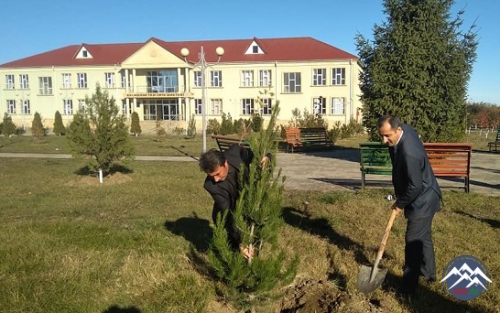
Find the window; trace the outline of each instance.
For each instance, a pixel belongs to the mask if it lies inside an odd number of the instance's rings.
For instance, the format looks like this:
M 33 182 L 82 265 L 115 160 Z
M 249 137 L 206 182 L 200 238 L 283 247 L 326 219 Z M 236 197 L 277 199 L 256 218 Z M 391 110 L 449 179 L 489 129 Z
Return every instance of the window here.
M 210 108 L 210 114 L 215 115 L 220 115 L 222 110 L 222 99 L 211 99 Z
M 253 85 L 253 71 L 249 70 L 245 70 L 241 72 L 241 86 L 244 87 L 252 87 Z
M 199 71 L 194 71 L 194 86 L 197 87 L 202 87 L 203 82 L 202 79 L 202 73 Z
M 322 68 L 324 69 L 314 69 L 313 72 L 313 85 L 316 86 L 321 86 L 326 85 L 326 69 Z
M 7 112 L 10 114 L 16 114 L 16 101 L 14 100 L 7 100 Z
M 78 88 L 87 88 L 87 74 L 85 73 L 79 73 L 77 74 L 78 84 Z
M 15 84 L 14 75 L 6 75 L 6 89 L 15 89 Z
M 249 115 L 253 113 L 254 111 L 254 99 L 242 99 L 241 104 L 242 102 L 242 115 Z
M 220 71 L 211 71 L 211 86 L 214 87 L 222 87 L 222 72 Z
M 345 68 L 333 68 L 332 71 L 332 85 L 345 85 Z
M 313 111 L 314 115 L 324 115 L 327 113 L 326 110 L 326 99 L 322 97 L 318 97 L 320 98 L 314 98 L 313 101 Z
M 78 102 L 78 109 L 81 113 L 82 112 L 86 109 L 86 104 L 84 99 L 79 99 Z
M 345 98 L 341 98 L 337 97 L 332 99 L 331 114 L 338 115 L 344 115 L 345 113 Z
M 105 84 L 106 88 L 114 88 L 115 84 L 115 73 L 105 73 Z
M 177 71 L 175 70 L 161 70 L 157 71 L 148 71 L 147 76 L 148 92 L 177 92 L 178 88 L 177 89 L 178 84 Z
M 71 87 L 71 74 L 69 73 L 63 73 L 62 76 L 62 88 L 65 89 L 70 89 Z
M 202 113 L 202 99 L 195 99 L 195 114 L 197 115 L 201 115 Z
M 284 92 L 287 93 L 300 93 L 301 91 L 301 73 L 297 72 L 293 73 L 284 73 Z
M 29 82 L 28 75 L 26 74 L 21 74 L 19 75 L 20 79 L 20 89 L 29 89 Z
M 261 108 L 261 115 L 271 115 L 272 111 L 272 99 L 270 98 L 264 98 L 266 99 L 261 99 L 262 101 L 263 106 Z
M 22 106 L 22 110 L 23 114 L 30 114 L 30 100 L 21 100 Z
M 40 85 L 39 89 L 39 93 L 42 95 L 51 95 L 52 93 L 52 77 L 39 77 L 39 85 Z
M 64 99 L 63 102 L 63 107 L 64 115 L 72 115 L 73 113 L 73 101 L 70 99 Z
M 269 70 L 260 70 L 259 75 L 259 86 L 268 87 L 272 85 L 271 78 L 271 71 Z
M 259 52 L 259 47 L 255 45 L 256 46 L 252 46 L 252 53 L 254 53 L 255 54 Z

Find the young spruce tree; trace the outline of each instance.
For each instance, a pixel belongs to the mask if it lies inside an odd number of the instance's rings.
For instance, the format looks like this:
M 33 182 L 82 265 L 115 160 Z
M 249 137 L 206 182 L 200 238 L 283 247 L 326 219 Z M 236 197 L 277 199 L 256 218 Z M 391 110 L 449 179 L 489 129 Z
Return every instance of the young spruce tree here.
M 133 146 L 130 139 L 124 116 L 119 114 L 119 108 L 116 106 L 114 98 L 110 98 L 106 90 L 104 93 L 98 84 L 95 91 L 91 98 L 86 97 L 85 102 L 85 109 L 80 111 L 74 115 L 74 118 L 68 129 L 67 137 L 72 151 L 75 156 L 84 156 L 90 169 L 96 171 L 100 169 L 103 171 L 104 175 L 108 174 L 111 167 L 115 162 L 121 160 L 126 157 L 132 157 L 134 153 Z
M 141 134 L 142 130 L 140 124 L 139 117 L 138 113 L 134 111 L 132 114 L 131 119 L 131 127 L 130 132 L 136 136 L 138 136 Z
M 402 121 L 414 127 L 424 141 L 435 141 L 454 142 L 459 141 L 464 134 L 466 119 L 466 109 L 467 85 L 476 56 L 476 35 L 473 31 L 474 25 L 467 30 L 461 30 L 463 11 L 459 11 L 455 18 L 450 18 L 450 10 L 455 0 L 384 0 L 384 5 L 388 18 L 382 25 L 375 25 L 373 32 L 374 39 L 372 43 L 361 35 L 357 34 L 356 41 L 361 63 L 364 64 L 364 71 L 360 74 L 361 100 L 363 104 L 363 124 L 368 130 L 371 138 L 378 140 L 376 120 L 385 113 L 391 113 L 400 117 Z
M 31 133 L 32 133 L 32 137 L 38 140 L 44 137 L 45 135 L 45 131 L 41 118 L 40 114 L 37 112 L 35 112 L 34 118 L 32 122 Z
M 11 117 L 8 113 L 4 113 L 4 115 L 2 123 L 2 134 L 4 137 L 8 137 L 11 135 L 16 133 L 16 126 L 13 122 Z
M 219 216 L 219 221 L 214 230 L 214 236 L 208 252 L 209 262 L 217 276 L 224 284 L 226 296 L 240 306 L 245 307 L 254 307 L 261 304 L 272 295 L 276 295 L 278 286 L 289 283 L 294 279 L 299 261 L 297 256 L 289 258 L 277 243 L 277 237 L 283 224 L 282 216 L 283 185 L 284 179 L 281 175 L 281 170 L 274 174 L 276 162 L 276 147 L 277 132 L 275 132 L 276 122 L 279 111 L 279 102 L 272 107 L 272 114 L 266 130 L 262 129 L 251 137 L 250 144 L 254 157 L 246 177 L 243 170 L 239 181 L 243 186 L 234 215 L 235 221 L 242 234 L 243 245 L 253 247 L 255 252 L 254 257 L 250 260 L 245 259 L 239 252 L 235 252 L 230 249 L 226 232 L 223 221 L 226 216 Z M 261 171 L 260 160 L 270 151 L 273 155 L 272 161 Z
M 57 135 L 65 135 L 66 131 L 65 126 L 64 126 L 62 121 L 62 117 L 59 111 L 56 111 L 55 115 L 53 133 Z

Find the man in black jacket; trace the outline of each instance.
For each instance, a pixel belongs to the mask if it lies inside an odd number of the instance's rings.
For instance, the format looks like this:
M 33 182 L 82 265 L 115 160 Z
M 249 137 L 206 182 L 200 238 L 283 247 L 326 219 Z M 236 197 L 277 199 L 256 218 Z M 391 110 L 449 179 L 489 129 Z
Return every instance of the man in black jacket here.
M 202 154 L 199 161 L 200 169 L 207 174 L 204 184 L 204 188 L 209 192 L 214 201 L 212 216 L 213 221 L 216 223 L 218 214 L 229 210 L 226 219 L 225 227 L 228 234 L 228 238 L 232 249 L 239 249 L 245 258 L 251 258 L 253 255 L 253 251 L 249 251 L 247 247 L 241 244 L 241 233 L 237 228 L 232 214 L 236 208 L 236 204 L 243 186 L 240 186 L 239 178 L 241 165 L 243 165 L 243 169 L 247 172 L 254 156 L 252 150 L 235 144 L 223 153 L 215 149 L 212 149 Z M 269 154 L 261 159 L 261 167 L 270 159 L 271 155 Z
M 390 115 L 384 115 L 378 119 L 378 129 L 384 143 L 388 145 L 392 163 L 392 179 L 396 200 L 391 208 L 399 212 L 403 211 L 407 222 L 407 227 L 405 239 L 405 260 L 403 276 L 403 286 L 397 291 L 402 294 L 410 294 L 414 292 L 418 285 L 419 276 L 423 276 L 429 282 L 436 281 L 436 271 L 434 249 L 431 230 L 432 222 L 435 213 L 440 210 L 441 191 L 433 172 L 424 147 L 418 135 L 410 126 L 401 123 L 397 117 Z

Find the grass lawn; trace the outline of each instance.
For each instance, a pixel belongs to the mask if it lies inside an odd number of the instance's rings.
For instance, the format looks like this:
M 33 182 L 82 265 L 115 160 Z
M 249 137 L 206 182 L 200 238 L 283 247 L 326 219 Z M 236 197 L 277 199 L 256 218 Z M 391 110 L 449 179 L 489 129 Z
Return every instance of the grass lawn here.
M 203 176 L 195 162 L 130 162 L 130 174 L 116 173 L 99 186 L 96 179 L 75 175 L 82 163 L 72 159 L 2 159 L 0 163 L 0 284 L 0 312 L 136 312 L 237 312 L 221 302 L 211 279 L 196 267 L 190 253 L 190 246 L 202 254 L 206 250 L 210 232 L 211 197 L 202 189 Z M 337 312 L 382 312 L 499 312 L 500 294 L 496 286 L 500 265 L 500 200 L 482 195 L 448 192 L 444 194 L 445 208 L 435 217 L 434 232 L 438 277 L 448 262 L 458 255 L 470 254 L 482 260 L 488 267 L 493 281 L 489 290 L 470 302 L 458 301 L 444 291 L 439 283 L 424 286 L 407 302 L 396 297 L 394 290 L 400 281 L 403 262 L 405 221 L 400 216 L 395 222 L 381 266 L 389 270 L 384 285 L 367 298 L 358 291 L 356 281 L 360 265 L 372 265 L 385 224 L 390 214 L 389 205 L 385 197 L 390 190 L 368 189 L 362 192 L 295 192 L 286 194 L 283 215 L 285 225 L 280 235 L 280 243 L 290 255 L 297 253 L 301 260 L 296 282 L 324 282 L 343 294 L 335 300 L 339 303 Z M 283 309 L 283 301 L 279 298 L 256 312 L 297 312 Z M 149 154 L 167 147 L 180 145 L 179 141 L 164 142 L 153 148 L 143 148 Z M 15 146 L 2 139 L 0 152 Z M 136 142 L 154 139 L 141 136 Z M 303 202 L 310 202 L 306 211 Z

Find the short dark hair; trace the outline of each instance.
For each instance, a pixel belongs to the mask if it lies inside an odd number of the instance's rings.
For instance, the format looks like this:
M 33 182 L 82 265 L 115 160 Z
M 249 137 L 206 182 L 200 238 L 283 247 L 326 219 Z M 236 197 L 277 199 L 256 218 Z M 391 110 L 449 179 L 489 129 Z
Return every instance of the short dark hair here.
M 402 127 L 402 123 L 398 117 L 390 114 L 385 114 L 378 119 L 377 125 L 379 129 L 387 122 L 388 122 L 391 127 L 391 129 L 395 131 L 398 127 Z
M 222 166 L 226 162 L 226 158 L 222 152 L 212 148 L 206 152 L 201 154 L 199 161 L 200 170 L 204 171 L 206 173 L 213 173 L 216 169 L 218 166 Z

